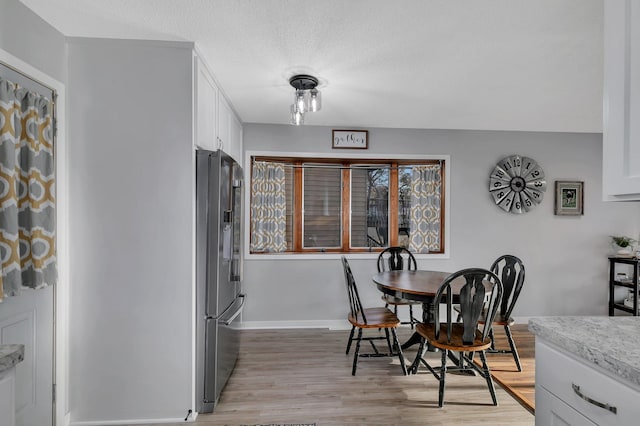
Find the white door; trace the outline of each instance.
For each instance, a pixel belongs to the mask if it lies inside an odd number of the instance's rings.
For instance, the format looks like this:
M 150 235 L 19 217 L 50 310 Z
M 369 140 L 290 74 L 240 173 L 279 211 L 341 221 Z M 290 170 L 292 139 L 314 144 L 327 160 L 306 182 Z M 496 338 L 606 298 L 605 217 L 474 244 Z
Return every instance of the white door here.
M 6 297 L 0 305 L 0 344 L 25 344 L 25 359 L 16 366 L 16 426 L 52 425 L 53 399 L 53 299 L 53 286 L 38 290 L 25 290 L 17 297 Z
M 53 424 L 53 382 L 54 360 L 54 288 L 50 286 L 43 289 L 36 290 L 26 289 L 19 296 L 5 298 L 0 304 L 0 344 L 25 344 L 25 360 L 16 366 L 16 426 L 47 426 Z M 51 99 L 51 91 L 29 79 L 0 64 L 0 75 L 30 90 L 34 90 Z

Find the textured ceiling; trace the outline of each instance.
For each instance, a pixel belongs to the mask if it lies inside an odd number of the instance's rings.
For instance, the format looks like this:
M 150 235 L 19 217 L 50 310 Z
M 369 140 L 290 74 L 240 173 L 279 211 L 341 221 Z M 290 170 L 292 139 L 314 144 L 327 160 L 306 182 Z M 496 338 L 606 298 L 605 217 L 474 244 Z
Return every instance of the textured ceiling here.
M 67 36 L 186 40 L 195 42 L 244 123 L 288 123 L 293 91 L 287 79 L 295 73 L 310 73 L 320 79 L 323 98 L 323 111 L 306 115 L 306 124 L 348 127 L 366 127 L 521 130 L 530 131 L 600 132 L 602 128 L 602 0 L 397 0 L 20 0 Z

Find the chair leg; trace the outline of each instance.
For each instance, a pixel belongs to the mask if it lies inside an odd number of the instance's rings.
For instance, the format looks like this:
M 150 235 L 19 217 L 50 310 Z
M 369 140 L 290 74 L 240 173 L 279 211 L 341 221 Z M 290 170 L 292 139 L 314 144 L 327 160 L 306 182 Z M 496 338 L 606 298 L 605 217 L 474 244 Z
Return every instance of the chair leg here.
M 510 331 L 510 327 L 507 325 L 504 326 L 505 331 L 511 350 L 512 354 L 518 370 L 520 373 L 522 370 L 521 365 L 517 349 L 515 343 L 513 339 Z
M 414 329 L 414 325 L 416 321 L 415 320 L 413 313 L 412 305 L 410 304 L 409 303 L 410 321 L 410 325 L 411 329 Z
M 443 406 L 445 387 L 446 366 L 447 358 L 447 354 L 448 350 L 444 349 L 443 348 L 442 353 L 441 368 L 439 378 L 439 400 L 438 404 L 440 408 Z
M 354 357 L 352 369 L 352 375 L 355 376 L 356 374 L 357 364 L 359 356 L 360 347 L 362 336 L 363 331 L 362 328 L 358 328 L 358 333 L 355 352 Z
M 393 351 L 390 336 L 389 330 L 390 329 L 386 328 L 384 329 L 387 343 L 389 352 L 391 354 Z
M 489 331 L 489 335 L 491 342 L 490 351 L 495 351 L 495 342 L 493 328 L 492 326 L 491 329 Z
M 485 378 L 487 382 L 494 406 L 498 406 L 494 385 L 488 365 L 487 366 L 485 351 L 479 351 L 481 360 L 483 365 L 483 370 Z
M 350 333 L 346 350 L 346 354 L 348 355 L 349 353 L 353 338 L 355 330 L 356 327 L 354 326 L 353 325 Z
M 404 356 L 402 352 L 401 346 L 399 342 L 395 328 L 392 328 L 391 331 L 393 338 L 393 342 L 394 346 L 397 350 L 397 354 L 399 358 L 400 363 L 403 373 L 403 375 L 407 376 L 407 369 L 405 363 Z
M 422 358 L 423 354 L 425 350 L 425 339 L 421 337 L 420 340 L 419 347 L 417 352 L 416 357 L 409 370 L 411 374 L 417 374 L 419 369 L 420 365 L 421 362 L 425 362 Z

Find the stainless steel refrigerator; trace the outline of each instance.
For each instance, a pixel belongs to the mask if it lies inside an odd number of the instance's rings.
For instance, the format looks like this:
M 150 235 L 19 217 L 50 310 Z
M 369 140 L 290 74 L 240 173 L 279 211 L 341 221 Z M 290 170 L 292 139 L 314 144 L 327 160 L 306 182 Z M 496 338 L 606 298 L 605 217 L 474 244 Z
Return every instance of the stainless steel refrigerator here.
M 245 297 L 242 291 L 241 205 L 243 186 L 242 169 L 233 159 L 222 151 L 197 150 L 196 155 L 196 317 L 196 410 L 201 413 L 212 412 L 234 368 L 239 352 L 239 323 Z

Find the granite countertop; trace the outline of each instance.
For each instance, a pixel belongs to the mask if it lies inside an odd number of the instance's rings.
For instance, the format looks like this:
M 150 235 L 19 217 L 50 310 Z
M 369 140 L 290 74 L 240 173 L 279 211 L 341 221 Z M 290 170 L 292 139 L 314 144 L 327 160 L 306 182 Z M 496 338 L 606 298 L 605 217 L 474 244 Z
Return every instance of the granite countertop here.
M 538 337 L 552 343 L 579 358 L 599 366 L 613 375 L 622 377 L 640 388 L 640 317 L 571 316 L 562 317 L 544 317 L 530 318 L 528 328 Z
M 7 344 L 3 345 L 0 345 L 0 373 L 13 367 L 19 363 L 24 360 L 24 345 L 20 344 Z

